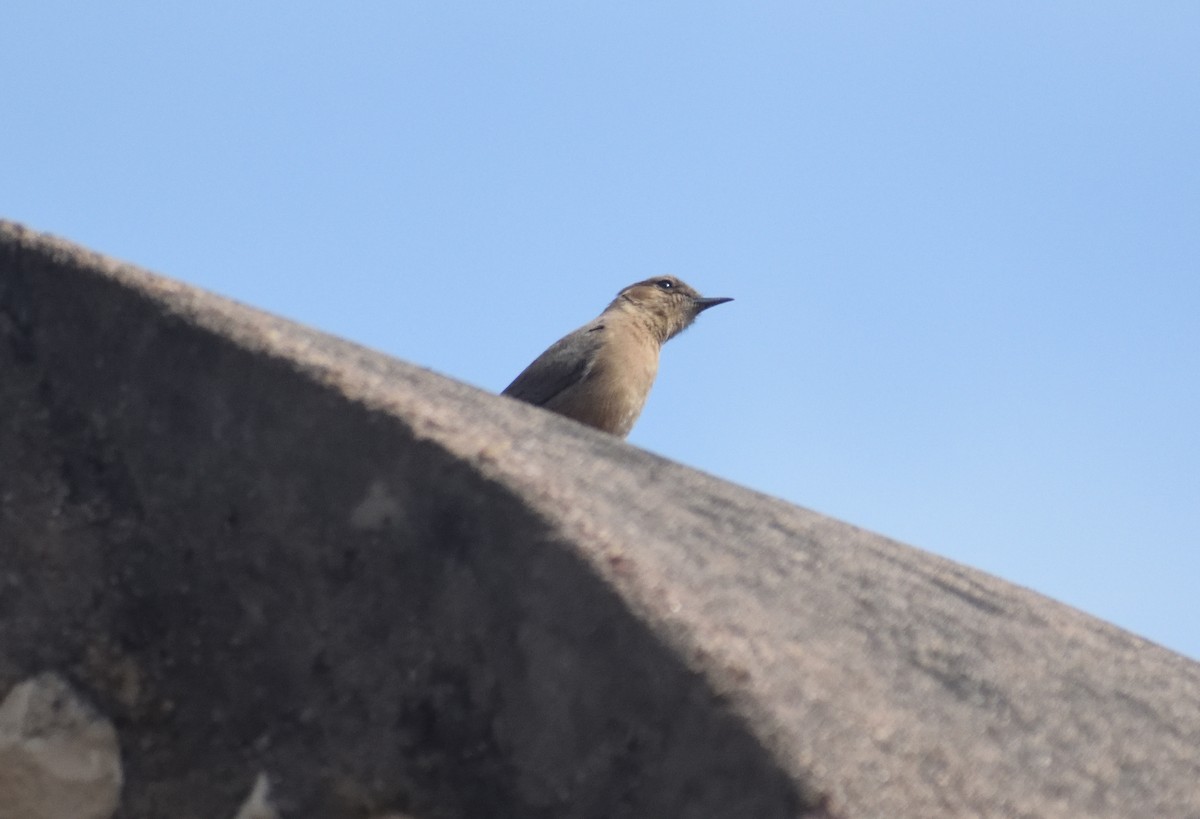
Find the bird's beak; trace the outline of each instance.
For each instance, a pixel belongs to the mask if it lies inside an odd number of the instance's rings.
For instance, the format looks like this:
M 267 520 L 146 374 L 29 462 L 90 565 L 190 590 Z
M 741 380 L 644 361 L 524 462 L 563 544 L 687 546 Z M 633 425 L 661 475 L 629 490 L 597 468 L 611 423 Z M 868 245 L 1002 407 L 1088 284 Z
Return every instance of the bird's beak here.
M 701 312 L 707 309 L 733 300 L 732 298 L 726 297 L 715 297 L 713 298 L 696 298 L 694 301 L 697 313 Z

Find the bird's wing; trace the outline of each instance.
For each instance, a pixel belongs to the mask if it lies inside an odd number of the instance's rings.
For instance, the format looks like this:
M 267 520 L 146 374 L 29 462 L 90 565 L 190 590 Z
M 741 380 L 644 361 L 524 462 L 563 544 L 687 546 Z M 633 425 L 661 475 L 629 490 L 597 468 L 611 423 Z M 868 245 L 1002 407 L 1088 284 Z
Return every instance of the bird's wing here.
M 564 337 L 550 347 L 524 370 L 502 393 L 511 397 L 539 406 L 545 405 L 563 392 L 586 378 L 593 366 L 602 343 L 605 329 L 603 323 L 595 323 L 584 327 Z

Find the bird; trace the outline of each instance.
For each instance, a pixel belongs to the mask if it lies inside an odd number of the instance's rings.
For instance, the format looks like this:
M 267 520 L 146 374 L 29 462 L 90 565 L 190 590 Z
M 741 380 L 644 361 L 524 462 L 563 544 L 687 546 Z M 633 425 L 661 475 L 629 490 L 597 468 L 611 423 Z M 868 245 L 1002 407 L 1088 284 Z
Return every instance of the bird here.
M 691 325 L 702 311 L 734 299 L 724 297 L 706 298 L 675 276 L 660 276 L 625 286 L 599 316 L 551 345 L 511 382 L 501 394 L 532 404 L 625 439 L 640 415 L 657 373 L 661 346 Z

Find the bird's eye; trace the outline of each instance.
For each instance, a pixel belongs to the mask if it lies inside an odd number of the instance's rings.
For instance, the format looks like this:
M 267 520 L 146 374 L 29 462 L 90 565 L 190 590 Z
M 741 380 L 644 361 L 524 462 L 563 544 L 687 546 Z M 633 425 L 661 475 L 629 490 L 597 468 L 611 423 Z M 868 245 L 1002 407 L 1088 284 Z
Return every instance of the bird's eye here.
M 669 279 L 659 279 L 655 284 L 660 288 L 666 290 L 672 289 L 674 285 L 673 281 Z

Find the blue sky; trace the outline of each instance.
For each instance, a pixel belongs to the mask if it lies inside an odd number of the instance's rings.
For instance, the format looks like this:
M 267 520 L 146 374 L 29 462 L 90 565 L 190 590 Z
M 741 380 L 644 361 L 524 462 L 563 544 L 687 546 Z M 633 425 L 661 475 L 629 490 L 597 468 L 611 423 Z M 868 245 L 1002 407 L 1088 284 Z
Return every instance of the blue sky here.
M 1200 657 L 1200 30 L 1200 3 L 937 3 L 322 3 L 92 4 L 19 1 L 6 4 L 0 214 L 498 392 L 546 345 L 596 314 L 625 283 L 675 273 L 708 295 L 735 296 L 665 348 L 659 380 L 631 443 L 996 574 L 1079 607 L 1193 657 Z

